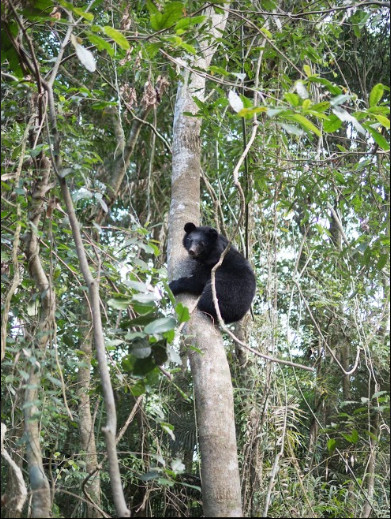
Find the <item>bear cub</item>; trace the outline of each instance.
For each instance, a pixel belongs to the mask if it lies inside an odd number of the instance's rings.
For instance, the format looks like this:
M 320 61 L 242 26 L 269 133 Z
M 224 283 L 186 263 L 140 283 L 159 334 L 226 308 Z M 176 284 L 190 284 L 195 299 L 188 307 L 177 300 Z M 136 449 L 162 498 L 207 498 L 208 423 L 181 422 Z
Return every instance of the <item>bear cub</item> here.
M 174 295 L 185 292 L 201 296 L 197 305 L 199 310 L 209 314 L 217 324 L 217 317 L 213 300 L 211 284 L 211 270 L 219 260 L 222 253 L 228 244 L 228 240 L 214 229 L 207 226 L 198 227 L 192 223 L 188 223 L 184 226 L 185 234 L 183 244 L 193 261 L 192 275 L 172 281 L 169 285 Z M 256 285 L 255 276 L 247 260 L 232 245 L 224 258 L 222 265 L 216 270 L 216 292 L 221 316 L 226 324 L 240 320 L 249 309 L 255 293 Z

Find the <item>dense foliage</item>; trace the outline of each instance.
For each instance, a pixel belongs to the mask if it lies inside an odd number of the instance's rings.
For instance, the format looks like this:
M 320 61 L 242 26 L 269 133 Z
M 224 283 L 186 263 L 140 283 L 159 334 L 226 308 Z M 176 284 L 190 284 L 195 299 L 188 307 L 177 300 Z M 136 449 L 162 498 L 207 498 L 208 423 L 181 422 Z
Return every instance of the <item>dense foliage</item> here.
M 90 271 L 99 282 L 102 325 L 118 420 L 117 449 L 125 498 L 134 516 L 201 516 L 202 509 L 191 375 L 178 339 L 189 311 L 175 301 L 168 289 L 165 253 L 170 200 L 173 110 L 178 83 L 197 71 L 208 79 L 206 100 L 196 102 L 202 119 L 202 224 L 216 226 L 247 255 L 257 273 L 257 292 L 251 317 L 234 330 L 253 350 L 313 368 L 313 372 L 263 360 L 225 338 L 233 378 L 244 513 L 248 516 L 293 517 L 389 517 L 389 508 L 389 108 L 389 2 L 361 2 L 353 8 L 342 2 L 243 1 L 239 2 L 145 1 L 130 2 L 45 0 L 5 1 L 2 5 L 2 352 L 2 421 L 8 426 L 4 446 L 32 490 L 29 422 L 37 421 L 44 473 L 49 481 L 52 513 L 56 517 L 83 517 L 115 515 L 103 429 L 106 418 L 100 371 L 92 349 L 91 310 L 80 262 L 80 245 L 75 243 L 61 181 L 69 187 Z M 211 66 L 205 72 L 193 66 L 200 39 L 214 43 L 204 8 L 211 4 L 230 13 Z M 5 515 L 13 516 L 16 473 L 7 462 L 2 468 Z M 238 176 L 245 195 L 244 217 L 232 173 L 251 135 L 255 138 Z M 86 407 L 93 427 L 94 453 L 83 439 Z M 89 503 L 88 485 L 94 477 L 101 486 L 97 496 Z M 28 499 L 19 516 L 28 515 Z

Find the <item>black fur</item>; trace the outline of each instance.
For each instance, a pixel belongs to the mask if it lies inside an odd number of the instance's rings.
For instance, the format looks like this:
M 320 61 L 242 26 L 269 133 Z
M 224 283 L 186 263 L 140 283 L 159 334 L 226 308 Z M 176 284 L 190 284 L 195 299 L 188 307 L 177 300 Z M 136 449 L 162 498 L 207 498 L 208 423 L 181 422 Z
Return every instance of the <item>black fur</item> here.
M 201 295 L 198 305 L 198 309 L 208 314 L 217 322 L 217 318 L 213 301 L 211 285 L 211 270 L 218 261 L 228 242 L 226 238 L 209 226 L 196 227 L 193 223 L 187 223 L 184 228 L 186 233 L 183 240 L 183 244 L 194 261 L 193 271 L 191 276 L 172 281 L 169 285 L 174 295 L 184 292 L 188 292 L 197 295 Z M 216 289 L 220 312 L 223 319 L 227 324 L 240 320 L 249 309 L 255 293 L 256 283 L 254 274 L 247 260 L 232 245 L 224 258 L 222 265 L 216 270 Z

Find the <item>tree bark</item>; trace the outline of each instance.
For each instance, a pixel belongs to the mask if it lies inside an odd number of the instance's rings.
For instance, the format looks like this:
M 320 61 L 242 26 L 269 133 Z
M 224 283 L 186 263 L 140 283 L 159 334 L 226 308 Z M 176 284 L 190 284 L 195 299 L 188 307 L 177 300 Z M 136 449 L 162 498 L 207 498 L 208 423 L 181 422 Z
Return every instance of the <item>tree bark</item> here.
M 234 416 L 232 383 L 228 364 L 220 332 L 207 317 L 195 310 L 185 332 L 191 337 L 187 341 L 187 346 L 192 346 L 190 360 L 194 383 L 198 432 L 201 456 L 201 472 L 204 515 L 208 517 L 242 517 L 241 497 Z M 183 112 L 196 113 L 197 109 L 192 96 L 204 99 L 205 79 L 198 75 L 185 73 L 185 79 L 178 89 L 174 117 L 172 173 L 172 193 L 169 220 L 168 251 L 168 262 L 169 278 L 175 279 L 188 273 L 189 265 L 186 253 L 182 245 L 184 223 L 191 221 L 198 225 L 200 217 L 200 135 L 201 119 L 184 116 Z M 200 41 L 201 56 L 193 66 L 205 69 L 209 65 L 216 48 L 208 42 Z M 222 35 L 216 29 L 224 30 L 227 14 L 215 14 L 213 8 L 208 8 L 205 13 L 211 22 L 213 35 Z M 186 305 L 193 309 L 198 298 L 184 293 L 179 299 Z
M 39 171 L 37 171 L 37 180 L 31 198 L 29 213 L 29 221 L 32 229 L 25 237 L 25 251 L 30 273 L 40 294 L 41 309 L 38 328 L 35 334 L 35 347 L 43 353 L 54 333 L 55 294 L 43 268 L 39 253 L 39 244 L 36 230 L 38 226 L 44 211 L 44 198 L 51 187 L 50 183 L 50 161 L 43 156 L 39 162 Z M 51 517 L 51 500 L 49 483 L 43 468 L 40 440 L 40 412 L 36 405 L 38 398 L 38 392 L 41 386 L 41 365 L 38 361 L 30 367 L 29 378 L 26 385 L 24 404 L 24 422 L 25 428 L 24 433 L 26 441 L 26 451 L 32 495 L 32 517 Z
M 91 375 L 92 338 L 86 329 L 85 338 L 79 348 L 84 352 L 83 361 L 83 365 L 79 366 L 78 377 L 77 375 L 78 383 L 77 393 L 79 397 L 79 411 L 80 433 L 81 447 L 85 454 L 86 472 L 91 473 L 97 469 L 98 465 L 94 427 L 93 419 L 91 413 L 91 406 L 89 393 L 90 389 Z M 90 479 L 86 489 L 89 496 L 100 509 L 101 504 L 100 493 L 100 473 L 97 471 Z M 99 518 L 103 516 L 96 507 L 91 504 L 87 504 L 87 517 L 92 518 Z

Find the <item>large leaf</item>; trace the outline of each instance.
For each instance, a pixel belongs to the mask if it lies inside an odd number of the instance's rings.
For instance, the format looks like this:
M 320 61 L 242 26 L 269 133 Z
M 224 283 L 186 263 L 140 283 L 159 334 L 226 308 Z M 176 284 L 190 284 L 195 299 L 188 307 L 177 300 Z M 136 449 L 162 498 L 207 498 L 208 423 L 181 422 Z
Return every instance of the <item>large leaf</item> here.
M 107 36 L 108 36 L 118 44 L 122 49 L 127 50 L 131 47 L 125 36 L 119 31 L 110 26 L 105 26 L 104 25 L 103 30 Z
M 321 133 L 319 129 L 308 119 L 302 115 L 300 114 L 293 114 L 286 117 L 297 122 L 305 129 L 315 134 L 320 137 Z
M 195 25 L 203 22 L 206 18 L 206 16 L 204 16 L 200 15 L 200 16 L 191 17 L 187 18 L 183 18 L 181 19 L 176 23 L 175 30 L 178 34 L 182 34 L 185 30 Z
M 377 83 L 372 89 L 370 93 L 369 99 L 369 103 L 370 107 L 376 106 L 380 101 L 383 95 L 384 91 L 384 87 L 381 83 Z
M 150 9 L 150 20 L 151 26 L 154 31 L 157 31 L 171 27 L 183 17 L 184 5 L 180 2 L 172 2 L 165 5 L 163 13 L 156 10 Z M 152 2 L 148 2 L 149 7 Z
M 383 135 L 373 128 L 368 124 L 364 124 L 365 127 L 371 135 L 375 141 L 383 150 L 388 151 L 389 151 L 390 147 L 390 144 Z
M 97 35 L 92 33 L 87 33 L 87 37 L 93 45 L 97 46 L 96 47 L 99 51 L 106 50 L 110 56 L 114 56 L 115 52 L 115 51 L 109 42 Z
M 160 334 L 166 332 L 175 328 L 176 324 L 176 320 L 172 317 L 163 317 L 165 318 L 160 318 L 153 321 L 147 325 L 144 329 L 145 333 L 152 335 L 156 334 Z

